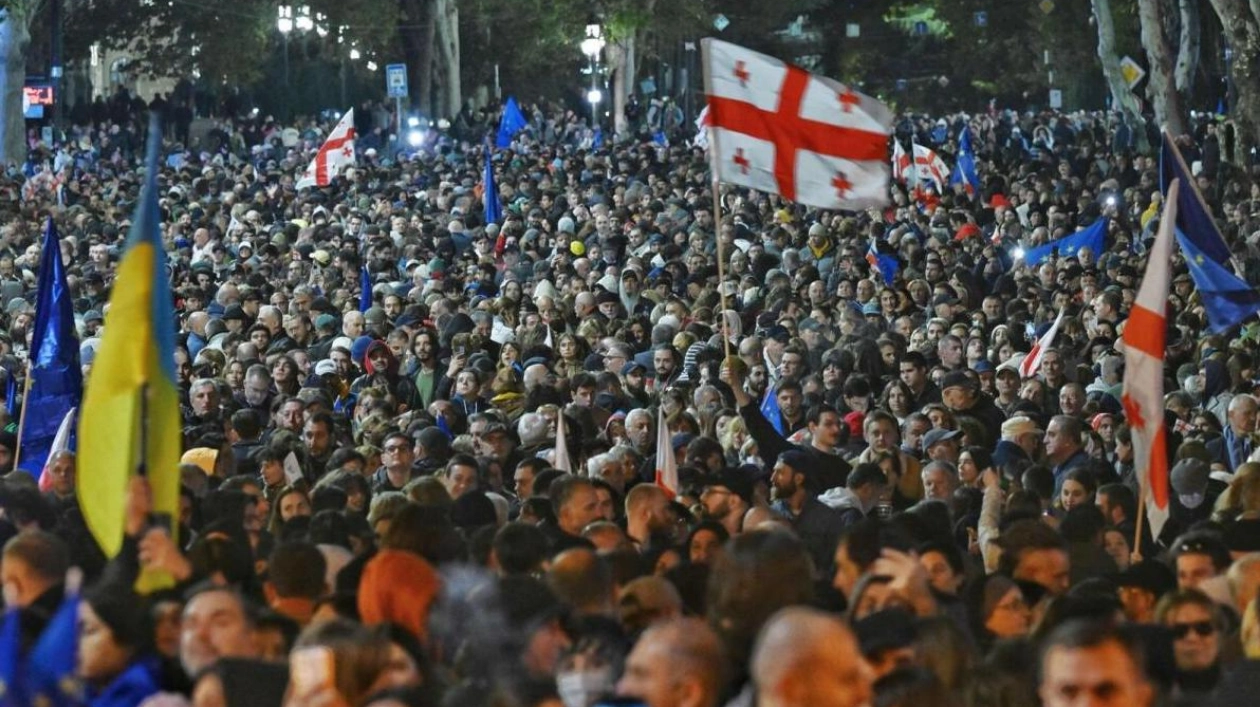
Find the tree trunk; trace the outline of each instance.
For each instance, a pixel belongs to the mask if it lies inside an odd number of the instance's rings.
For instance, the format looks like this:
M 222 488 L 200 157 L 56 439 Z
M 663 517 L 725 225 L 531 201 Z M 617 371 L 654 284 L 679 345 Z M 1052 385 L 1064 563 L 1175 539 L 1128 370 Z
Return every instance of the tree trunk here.
M 627 35 L 609 44 L 608 60 L 612 69 L 611 104 L 613 113 L 614 133 L 618 140 L 629 136 L 629 126 L 625 116 L 625 107 L 629 97 L 634 89 L 636 40 L 634 32 L 630 31 Z
M 1256 70 L 1260 70 L 1260 24 L 1257 20 L 1256 7 L 1260 5 L 1260 0 L 1251 0 L 1250 5 L 1244 0 L 1211 0 L 1212 5 L 1221 22 L 1232 58 L 1230 64 L 1230 77 L 1235 99 L 1231 109 L 1231 114 L 1237 127 L 1237 146 L 1234 153 L 1236 161 L 1244 167 L 1249 163 L 1252 148 L 1260 142 L 1260 88 L 1255 83 Z
M 1173 60 L 1164 33 L 1163 9 L 1160 2 L 1152 0 L 1138 2 L 1142 44 L 1148 57 L 1149 69 L 1147 92 L 1153 103 L 1157 122 L 1175 136 L 1185 134 L 1185 124 L 1180 96 L 1175 87 L 1172 69 Z
M 436 0 L 433 12 L 436 29 L 437 60 L 436 65 L 441 90 L 438 103 L 434 108 L 435 117 L 452 117 L 460 110 L 462 102 L 458 13 L 458 8 L 453 0 Z
M 1136 97 L 1128 86 L 1121 72 L 1120 62 L 1115 49 L 1114 23 L 1109 0 L 1091 0 L 1092 7 L 1098 32 L 1098 46 L 1097 51 L 1113 100 L 1112 110 L 1122 112 L 1133 131 L 1135 146 L 1139 153 L 1146 153 L 1149 149 L 1149 144 L 1146 138 L 1145 123 Z
M 0 164 L 6 165 L 25 162 L 27 154 L 23 108 L 24 86 L 26 71 L 26 52 L 30 42 L 28 26 L 20 14 L 7 10 L 0 10 L 0 80 L 0 88 L 3 92 L 3 112 L 0 116 Z
M 1175 66 L 1174 75 L 1176 88 L 1185 101 L 1190 99 L 1199 64 L 1201 41 L 1201 29 L 1198 5 L 1198 0 L 1179 0 L 1180 28 L 1177 60 Z
M 400 21 L 399 37 L 408 71 L 411 103 L 421 115 L 431 115 L 431 100 L 433 89 L 433 62 L 434 26 L 432 0 L 401 0 L 402 17 Z

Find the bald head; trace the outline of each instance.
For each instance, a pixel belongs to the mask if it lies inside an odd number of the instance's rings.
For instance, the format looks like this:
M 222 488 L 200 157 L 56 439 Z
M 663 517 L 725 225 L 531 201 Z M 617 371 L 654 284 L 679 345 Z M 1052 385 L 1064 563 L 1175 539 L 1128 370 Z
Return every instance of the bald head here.
M 560 599 L 571 605 L 578 614 L 607 614 L 612 612 L 615 593 L 615 588 L 611 566 L 591 548 L 580 547 L 565 551 L 557 555 L 547 573 L 547 582 Z
M 764 627 L 755 646 L 751 665 L 753 678 L 757 687 L 757 704 L 763 707 L 811 707 L 817 705 L 836 707 L 854 707 L 868 703 L 872 695 L 873 673 L 861 655 L 857 643 L 849 629 L 836 617 L 817 610 L 798 606 L 784 609 L 773 616 Z
M 618 695 L 639 700 L 647 707 L 715 707 L 725 683 L 726 662 L 721 643 L 712 629 L 702 621 L 693 617 L 668 620 L 654 625 L 644 632 L 627 658 L 624 674 L 617 686 Z

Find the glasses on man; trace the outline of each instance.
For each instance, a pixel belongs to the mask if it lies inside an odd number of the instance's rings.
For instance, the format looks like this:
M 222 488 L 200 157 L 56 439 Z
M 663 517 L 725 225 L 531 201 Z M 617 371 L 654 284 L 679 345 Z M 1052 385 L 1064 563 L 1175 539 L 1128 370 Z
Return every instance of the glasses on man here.
M 1207 637 L 1213 635 L 1216 631 L 1214 624 L 1210 621 L 1197 621 L 1199 622 L 1174 623 L 1170 627 L 1176 639 L 1186 639 L 1192 631 L 1201 637 Z

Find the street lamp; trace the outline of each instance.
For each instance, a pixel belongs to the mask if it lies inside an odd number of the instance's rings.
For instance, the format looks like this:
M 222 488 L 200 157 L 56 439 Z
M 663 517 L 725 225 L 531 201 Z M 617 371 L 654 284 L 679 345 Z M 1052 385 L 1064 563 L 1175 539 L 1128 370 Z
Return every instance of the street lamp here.
M 295 22 L 295 26 L 298 31 L 304 33 L 310 31 L 315 27 L 311 15 L 310 6 L 304 5 L 298 8 L 298 14 Z
M 598 121 L 597 107 L 602 98 L 602 93 L 598 87 L 598 59 L 606 44 L 601 26 L 597 23 L 586 24 L 584 38 L 580 45 L 582 53 L 587 56 L 589 62 L 591 77 L 591 85 L 586 97 L 591 106 L 592 128 L 596 128 Z
M 290 33 L 295 29 L 295 23 L 293 13 L 293 7 L 289 5 L 279 5 L 277 12 L 277 29 L 282 36 L 283 50 L 284 106 L 284 112 L 287 118 L 290 95 L 289 62 L 288 39 Z

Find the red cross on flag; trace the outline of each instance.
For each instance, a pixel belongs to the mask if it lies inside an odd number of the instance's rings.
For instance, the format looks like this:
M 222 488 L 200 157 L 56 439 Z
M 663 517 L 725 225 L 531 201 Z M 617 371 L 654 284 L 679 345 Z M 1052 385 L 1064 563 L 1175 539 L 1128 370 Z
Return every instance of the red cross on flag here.
M 355 155 L 354 146 L 355 134 L 353 108 L 344 114 L 334 129 L 329 135 L 302 176 L 294 185 L 298 189 L 315 186 L 327 186 L 333 177 L 339 174 L 343 168 L 355 165 Z
M 655 469 L 655 484 L 666 491 L 671 498 L 676 497 L 680 487 L 675 456 L 670 433 L 662 405 L 658 406 L 657 429 L 657 441 Z
M 711 130 L 711 158 L 719 180 L 779 195 L 804 204 L 825 208 L 854 209 L 884 206 L 888 201 L 888 142 L 893 116 L 885 105 L 837 82 L 748 49 L 719 40 L 703 39 L 702 45 Z
M 1168 187 L 1157 236 L 1147 258 L 1147 268 L 1123 331 L 1125 367 L 1122 391 L 1122 403 L 1133 438 L 1134 465 L 1153 539 L 1157 538 L 1169 514 L 1170 483 L 1164 421 L 1164 365 L 1166 338 L 1166 312 L 1170 282 L 1169 265 L 1172 253 L 1179 181 L 1174 179 Z

